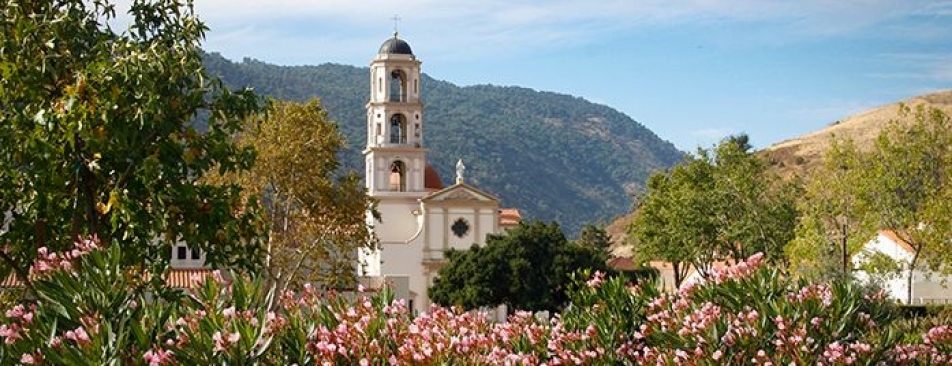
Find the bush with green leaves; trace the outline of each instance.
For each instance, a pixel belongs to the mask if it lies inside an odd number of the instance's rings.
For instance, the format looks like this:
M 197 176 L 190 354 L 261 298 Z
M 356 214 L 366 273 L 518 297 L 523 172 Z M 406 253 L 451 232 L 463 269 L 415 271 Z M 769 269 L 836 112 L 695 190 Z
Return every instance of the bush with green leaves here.
M 393 301 L 389 292 L 338 294 L 306 285 L 301 292 L 276 293 L 261 280 L 215 272 L 187 291 L 157 287 L 138 270 L 121 265 L 122 248 L 116 244 L 103 248 L 95 239 L 77 241 L 73 250 L 52 253 L 41 247 L 31 270 L 33 287 L 20 289 L 30 296 L 0 304 L 0 364 L 113 365 L 181 365 L 204 364 L 268 365 L 341 365 L 626 364 L 713 364 L 934 365 L 952 363 L 952 325 L 933 326 L 915 342 L 899 341 L 899 334 L 888 330 L 897 313 L 882 297 L 868 295 L 848 283 L 814 284 L 795 282 L 760 263 L 760 256 L 709 274 L 707 278 L 673 293 L 662 293 L 650 284 L 630 284 L 620 277 L 606 278 L 600 273 L 572 285 L 570 307 L 550 320 L 525 312 L 514 313 L 506 322 L 496 323 L 485 313 L 437 307 L 413 317 L 403 301 Z

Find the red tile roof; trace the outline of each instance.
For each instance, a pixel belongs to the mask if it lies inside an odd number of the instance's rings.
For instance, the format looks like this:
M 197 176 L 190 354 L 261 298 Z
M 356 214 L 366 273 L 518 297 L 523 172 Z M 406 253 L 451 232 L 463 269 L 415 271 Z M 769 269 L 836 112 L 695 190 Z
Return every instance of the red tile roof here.
M 203 280 L 210 276 L 213 271 L 209 269 L 171 269 L 166 277 L 166 281 L 167 285 L 173 288 L 191 288 L 199 279 Z M 12 273 L 0 282 L 0 288 L 17 288 L 22 286 L 22 283 L 16 278 L 15 274 Z
M 0 283 L 0 288 L 14 288 L 21 287 L 22 283 L 18 280 L 15 273 L 11 273 L 5 278 Z
M 499 225 L 504 226 L 511 226 L 518 225 L 522 220 L 521 214 L 518 209 L 510 208 L 500 208 L 499 211 Z
M 611 268 L 620 271 L 633 271 L 639 267 L 634 261 L 629 258 L 621 257 L 616 257 L 611 259 L 606 263 Z
M 166 282 L 169 287 L 176 288 L 191 288 L 193 285 L 201 280 L 204 280 L 211 275 L 212 270 L 208 269 L 171 269 L 166 276 Z

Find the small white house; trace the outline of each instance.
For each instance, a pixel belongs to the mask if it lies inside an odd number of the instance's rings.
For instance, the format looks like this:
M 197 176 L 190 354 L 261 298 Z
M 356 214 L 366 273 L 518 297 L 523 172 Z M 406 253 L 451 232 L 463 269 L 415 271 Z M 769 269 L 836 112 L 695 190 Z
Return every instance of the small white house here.
M 908 301 L 908 291 L 907 268 L 912 259 L 915 252 L 912 246 L 903 240 L 893 230 L 880 230 L 874 239 L 866 243 L 858 254 L 854 255 L 852 260 L 854 267 L 860 269 L 854 272 L 858 280 L 879 283 L 887 293 L 890 298 L 904 304 L 913 305 L 938 304 L 952 304 L 952 276 L 918 270 L 913 273 L 911 301 Z M 873 273 L 863 270 L 878 256 L 882 259 L 890 259 L 895 265 L 895 271 L 879 272 Z

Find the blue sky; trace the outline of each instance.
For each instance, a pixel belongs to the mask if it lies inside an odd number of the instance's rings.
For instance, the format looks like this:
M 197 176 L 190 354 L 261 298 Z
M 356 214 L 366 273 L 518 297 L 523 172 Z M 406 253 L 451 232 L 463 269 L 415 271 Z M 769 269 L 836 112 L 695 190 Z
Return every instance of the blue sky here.
M 952 88 L 952 1 L 883 0 L 879 1 L 840 1 L 584 0 L 461 1 L 457 0 L 335 0 L 313 1 L 287 0 L 197 0 L 196 11 L 211 29 L 204 47 L 236 61 L 248 57 L 285 66 L 333 62 L 365 67 L 394 29 L 393 15 L 399 16 L 399 35 L 410 43 L 428 75 L 460 85 L 486 84 L 514 85 L 575 95 L 622 111 L 685 151 L 708 146 L 729 134 L 747 132 L 756 146 L 763 147 L 822 127 L 856 112 L 925 93 Z

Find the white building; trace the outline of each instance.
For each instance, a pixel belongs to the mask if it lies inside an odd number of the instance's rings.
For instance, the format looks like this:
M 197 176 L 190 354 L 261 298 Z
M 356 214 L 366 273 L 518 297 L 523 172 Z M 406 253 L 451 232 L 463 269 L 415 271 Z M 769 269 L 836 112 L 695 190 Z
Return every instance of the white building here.
M 466 250 L 474 244 L 483 245 L 487 234 L 499 233 L 520 221 L 518 210 L 500 209 L 500 199 L 465 182 L 465 167 L 461 161 L 457 162 L 455 184 L 445 188 L 435 169 L 427 162 L 424 135 L 425 128 L 423 105 L 420 98 L 421 62 L 414 56 L 408 43 L 395 35 L 383 43 L 370 65 L 370 99 L 367 105 L 367 144 L 365 150 L 365 183 L 369 194 L 377 199 L 381 222 L 367 217 L 380 243 L 380 250 L 362 252 L 362 276 L 387 278 L 395 286 L 395 295 L 406 299 L 412 310 L 425 311 L 431 304 L 426 291 L 445 262 L 443 252 L 451 248 Z
M 863 268 L 865 263 L 876 253 L 884 255 L 894 263 L 899 271 L 892 273 L 868 273 L 862 270 L 855 272 L 857 279 L 864 281 L 876 281 L 887 293 L 890 299 L 906 304 L 908 297 L 908 275 L 907 268 L 912 259 L 915 252 L 912 246 L 903 240 L 891 230 L 880 230 L 875 238 L 864 245 L 861 252 L 855 255 L 852 260 L 855 268 Z M 939 304 L 952 304 L 952 276 L 938 274 L 920 270 L 913 271 L 911 300 L 908 305 Z

